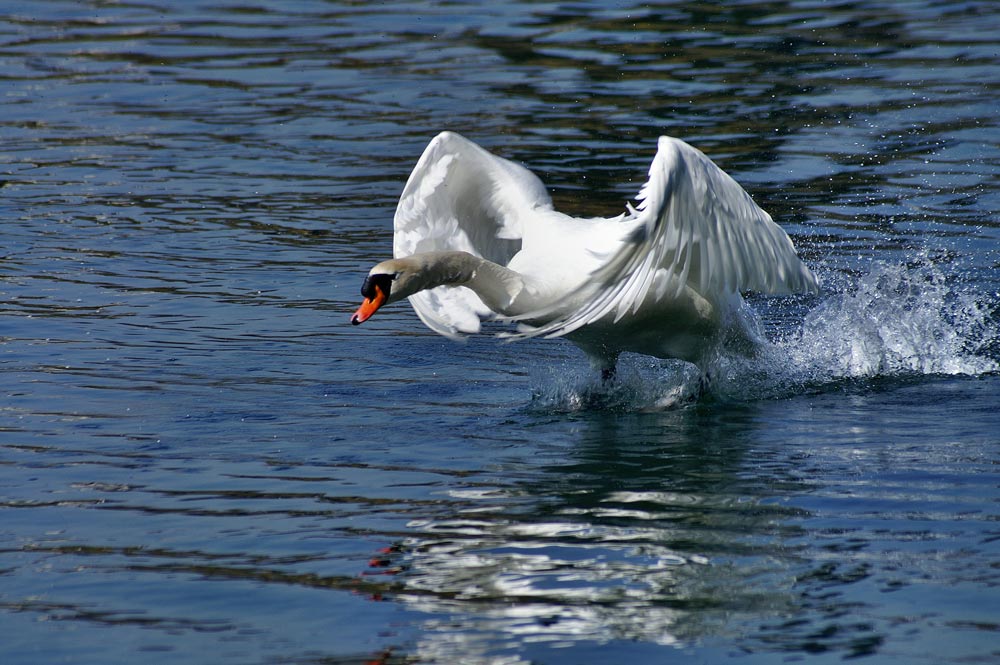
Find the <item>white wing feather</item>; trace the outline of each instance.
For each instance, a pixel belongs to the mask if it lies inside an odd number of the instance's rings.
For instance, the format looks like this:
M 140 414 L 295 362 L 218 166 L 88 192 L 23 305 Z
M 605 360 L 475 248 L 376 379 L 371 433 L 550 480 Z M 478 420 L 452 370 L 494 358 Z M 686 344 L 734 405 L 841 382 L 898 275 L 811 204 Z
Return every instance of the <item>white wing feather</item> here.
M 407 181 L 397 207 L 394 220 L 394 256 L 398 258 L 421 252 L 448 250 L 465 251 L 505 266 L 520 249 L 525 225 L 533 214 L 540 210 L 550 210 L 553 204 L 541 181 L 524 167 L 494 155 L 454 132 L 442 132 L 430 142 Z M 492 314 L 472 290 L 462 287 L 438 287 L 409 297 L 411 304 L 425 325 L 443 335 L 454 338 L 479 331 L 481 319 Z
M 730 297 L 746 291 L 776 294 L 819 291 L 818 281 L 798 257 L 789 237 L 751 198 L 744 189 L 701 152 L 680 140 L 664 136 L 659 139 L 658 151 L 649 170 L 649 178 L 636 197 L 641 203 L 620 223 L 634 227 L 626 243 L 603 267 L 594 272 L 579 290 L 562 301 L 584 304 L 538 327 L 524 327 L 512 337 L 560 336 L 613 315 L 615 322 L 652 301 L 679 298 L 687 286 L 717 306 Z M 541 312 L 530 312 L 518 320 L 545 320 L 561 310 L 559 303 Z

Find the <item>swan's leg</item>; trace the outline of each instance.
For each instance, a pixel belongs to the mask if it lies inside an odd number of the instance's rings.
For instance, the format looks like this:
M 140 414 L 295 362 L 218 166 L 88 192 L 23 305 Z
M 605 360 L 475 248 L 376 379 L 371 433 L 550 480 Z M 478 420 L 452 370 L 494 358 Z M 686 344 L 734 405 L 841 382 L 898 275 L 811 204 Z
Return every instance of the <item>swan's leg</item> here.
M 612 382 L 616 377 L 617 373 L 617 365 L 618 353 L 611 356 L 590 356 L 592 366 L 599 370 L 602 383 L 605 384 Z
M 619 353 L 610 351 L 602 345 L 588 344 L 577 340 L 573 340 L 587 356 L 592 368 L 600 373 L 602 383 L 606 384 L 614 380 L 616 376 L 616 367 Z
M 698 382 L 697 389 L 694 396 L 697 401 L 711 394 L 714 385 L 716 381 L 715 372 L 713 368 L 702 369 Z

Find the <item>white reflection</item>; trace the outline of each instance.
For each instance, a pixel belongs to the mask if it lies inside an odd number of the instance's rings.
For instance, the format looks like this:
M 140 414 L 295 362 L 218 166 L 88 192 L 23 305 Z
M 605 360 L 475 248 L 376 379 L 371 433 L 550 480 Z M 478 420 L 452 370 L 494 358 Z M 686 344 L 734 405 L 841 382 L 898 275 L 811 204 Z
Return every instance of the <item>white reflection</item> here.
M 787 607 L 791 601 L 782 594 L 791 582 L 776 586 L 774 572 L 785 569 L 767 557 L 745 556 L 738 560 L 726 552 L 727 544 L 746 549 L 745 538 L 731 528 L 734 523 L 768 528 L 783 517 L 754 502 L 731 497 L 708 506 L 708 499 L 677 492 L 615 490 L 590 507 L 570 503 L 590 496 L 584 491 L 563 495 L 569 504 L 558 506 L 543 517 L 526 513 L 523 520 L 511 519 L 509 512 L 492 520 L 481 507 L 469 507 L 475 518 L 462 516 L 409 523 L 422 534 L 405 542 L 398 600 L 428 615 L 415 656 L 435 662 L 488 663 L 526 663 L 523 645 L 536 644 L 552 647 L 633 639 L 659 645 L 681 645 L 724 630 L 734 612 Z M 510 492 L 477 489 L 450 494 L 509 506 L 526 498 Z M 711 518 L 712 511 L 739 511 L 737 517 Z M 768 580 L 758 588 L 747 580 L 760 573 Z M 702 504 L 705 514 L 691 509 Z

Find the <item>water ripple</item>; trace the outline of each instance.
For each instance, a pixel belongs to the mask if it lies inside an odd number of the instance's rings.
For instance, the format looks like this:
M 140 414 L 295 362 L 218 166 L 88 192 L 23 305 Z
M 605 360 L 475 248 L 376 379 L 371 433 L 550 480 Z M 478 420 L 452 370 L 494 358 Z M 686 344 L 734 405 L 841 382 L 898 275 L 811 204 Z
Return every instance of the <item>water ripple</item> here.
M 48 0 L 0 9 L 3 81 L 0 282 L 0 614 L 4 662 L 181 662 L 361 662 L 564 663 L 695 660 L 721 662 L 870 656 L 889 662 L 988 662 L 996 651 L 996 445 L 998 242 L 996 10 L 991 3 L 557 3 L 397 2 L 85 3 Z M 573 347 L 555 340 L 506 345 L 479 338 L 459 347 L 432 335 L 401 305 L 359 331 L 346 324 L 366 268 L 391 247 L 391 212 L 407 175 L 428 139 L 442 129 L 460 131 L 540 173 L 559 208 L 578 215 L 617 214 L 640 187 L 658 134 L 681 135 L 720 162 L 786 229 L 827 286 L 821 298 L 750 299 L 771 347 L 753 363 L 720 356 L 712 390 L 702 395 L 697 373 L 682 365 L 627 358 L 616 386 L 599 386 Z

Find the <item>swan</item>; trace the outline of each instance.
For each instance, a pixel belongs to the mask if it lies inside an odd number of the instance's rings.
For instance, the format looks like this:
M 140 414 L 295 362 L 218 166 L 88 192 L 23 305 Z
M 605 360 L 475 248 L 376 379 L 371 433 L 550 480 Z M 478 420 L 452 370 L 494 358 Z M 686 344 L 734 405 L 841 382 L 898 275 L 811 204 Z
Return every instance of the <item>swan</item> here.
M 629 352 L 692 362 L 704 371 L 711 353 L 722 340 L 748 350 L 761 343 L 747 317 L 741 293 L 749 291 L 767 294 L 819 293 L 819 282 L 798 257 L 789 237 L 736 181 L 698 150 L 680 139 L 662 136 L 635 206 L 626 202 L 626 212 L 611 218 L 574 218 L 556 211 L 542 182 L 525 167 L 495 155 L 456 133 L 445 131 L 429 142 L 404 187 L 394 216 L 393 258 L 373 266 L 362 284 L 363 302 L 350 319 L 355 326 L 369 319 L 382 306 L 406 298 L 427 328 L 455 340 L 480 331 L 481 321 L 494 319 L 516 324 L 505 338 L 566 337 L 583 351 L 605 379 L 613 376 L 620 353 Z

